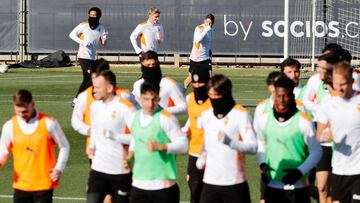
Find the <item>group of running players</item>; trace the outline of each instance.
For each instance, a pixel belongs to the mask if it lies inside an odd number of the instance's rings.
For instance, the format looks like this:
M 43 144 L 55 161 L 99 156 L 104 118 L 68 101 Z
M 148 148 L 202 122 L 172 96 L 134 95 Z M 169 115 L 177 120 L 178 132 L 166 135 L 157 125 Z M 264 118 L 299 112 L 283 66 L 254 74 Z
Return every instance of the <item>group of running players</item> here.
M 188 153 L 187 181 L 189 185 L 192 203 L 229 203 L 236 202 L 247 203 L 251 201 L 245 170 L 245 154 L 257 154 L 260 169 L 256 168 L 261 174 L 261 201 L 268 203 L 278 202 L 309 203 L 311 195 L 321 203 L 334 202 L 360 202 L 360 113 L 359 74 L 350 66 L 351 54 L 336 43 L 327 45 L 318 59 L 317 73 L 310 78 L 305 86 L 300 83 L 301 64 L 296 59 L 287 58 L 281 64 L 281 71 L 271 72 L 266 80 L 270 96 L 257 105 L 253 119 L 248 110 L 235 102 L 232 92 L 232 82 L 228 77 L 218 74 L 212 76 L 211 61 L 211 37 L 215 20 L 212 14 L 206 16 L 203 23 L 195 28 L 193 46 L 191 53 L 189 74 L 184 83 L 185 88 L 191 84 L 193 91 L 186 96 L 175 80 L 162 74 L 156 48 L 164 39 L 164 31 L 159 21 L 160 9 L 149 8 L 149 20 L 137 26 L 130 38 L 136 52 L 140 56 L 141 76 L 134 84 L 131 92 L 116 85 L 116 77 L 109 67 L 109 63 L 103 59 L 95 60 L 95 45 L 99 42 L 105 44 L 108 34 L 99 22 L 101 10 L 95 7 L 89 10 L 89 20 L 78 25 L 69 36 L 79 44 L 78 58 L 83 71 L 84 79 L 73 102 L 74 107 L 70 123 L 76 131 L 87 138 L 86 151 L 91 166 L 87 186 L 86 199 L 88 203 L 114 202 L 151 203 L 179 203 L 180 193 L 177 183 L 176 153 Z M 52 202 L 53 192 L 67 163 L 70 146 L 61 128 L 54 118 L 36 110 L 30 90 L 20 89 L 13 96 L 15 115 L 5 123 L 1 132 L 0 149 L 0 166 L 4 165 L 12 149 L 14 162 L 14 202 Z M 189 114 L 185 126 L 181 128 L 175 115 Z M 60 148 L 56 160 L 55 144 Z M 315 178 L 318 189 L 314 186 Z

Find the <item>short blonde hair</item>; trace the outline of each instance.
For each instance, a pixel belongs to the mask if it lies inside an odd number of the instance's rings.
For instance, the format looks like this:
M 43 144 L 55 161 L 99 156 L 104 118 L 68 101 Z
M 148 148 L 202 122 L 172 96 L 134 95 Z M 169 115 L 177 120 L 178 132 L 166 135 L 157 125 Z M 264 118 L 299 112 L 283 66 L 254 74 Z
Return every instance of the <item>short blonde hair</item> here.
M 155 7 L 150 7 L 148 11 L 149 16 L 151 14 L 157 13 L 160 14 L 160 9 Z

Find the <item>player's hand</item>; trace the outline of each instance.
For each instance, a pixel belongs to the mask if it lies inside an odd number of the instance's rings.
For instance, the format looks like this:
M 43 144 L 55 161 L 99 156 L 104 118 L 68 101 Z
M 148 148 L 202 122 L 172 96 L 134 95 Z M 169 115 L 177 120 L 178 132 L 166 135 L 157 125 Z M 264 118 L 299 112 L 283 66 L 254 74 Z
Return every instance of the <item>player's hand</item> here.
M 151 140 L 149 141 L 147 146 L 149 151 L 165 151 L 167 150 L 167 146 L 163 144 L 158 143 L 154 140 Z
M 159 26 L 157 29 L 158 31 L 157 32 L 156 39 L 159 41 L 161 41 L 161 32 Z
M 205 25 L 205 29 L 203 30 L 207 31 L 211 30 L 211 26 L 209 25 Z
M 142 58 L 144 53 L 146 52 L 142 51 L 139 53 L 138 54 L 140 58 Z
M 61 171 L 58 170 L 54 168 L 52 169 L 50 169 L 50 179 L 54 182 L 59 180 L 61 175 Z
M 93 159 L 95 154 L 95 149 L 90 147 L 87 147 L 87 154 L 89 159 Z
M 231 142 L 231 138 L 224 133 L 223 131 L 219 131 L 218 136 L 218 141 L 224 144 L 229 146 Z
M 271 170 L 270 166 L 265 163 L 261 163 L 260 165 L 261 175 L 261 179 L 266 185 L 270 183 L 271 178 L 270 174 L 270 170 Z
M 301 178 L 303 174 L 302 173 L 299 169 L 284 169 L 283 171 L 287 173 L 283 178 L 282 181 L 285 185 L 286 184 L 293 185 L 294 184 Z

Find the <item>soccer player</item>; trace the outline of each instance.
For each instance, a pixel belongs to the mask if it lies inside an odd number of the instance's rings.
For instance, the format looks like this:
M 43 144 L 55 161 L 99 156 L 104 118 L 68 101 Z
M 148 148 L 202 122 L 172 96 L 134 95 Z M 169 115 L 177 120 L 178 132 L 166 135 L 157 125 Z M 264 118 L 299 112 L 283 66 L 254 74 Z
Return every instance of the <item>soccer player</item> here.
M 70 148 L 67 140 L 59 124 L 54 118 L 36 110 L 35 103 L 32 98 L 32 94 L 27 90 L 21 89 L 16 92 L 13 98 L 13 103 L 15 114 L 11 119 L 4 124 L 1 135 L 0 146 L 0 167 L 4 166 L 11 150 L 12 150 L 14 166 L 14 179 L 13 183 L 14 193 L 14 203 L 32 202 L 43 203 L 51 203 L 54 189 L 59 185 L 59 180 L 67 162 Z M 56 160 L 55 144 L 59 147 L 58 157 Z
M 159 22 L 160 15 L 160 11 L 158 8 L 152 7 L 147 11 L 149 16 L 148 20 L 144 22 L 139 24 L 130 35 L 130 39 L 131 43 L 134 48 L 136 53 L 141 57 L 143 53 L 144 53 L 150 50 L 153 51 L 157 52 L 159 44 L 163 42 L 164 40 L 164 32 L 163 27 Z M 139 43 L 140 41 L 140 45 L 139 47 Z
M 173 114 L 180 114 L 185 112 L 187 107 L 186 106 L 186 101 L 185 96 L 176 81 L 168 77 L 163 76 L 160 68 L 160 64 L 157 53 L 153 51 L 148 51 L 142 55 L 141 60 L 141 70 L 142 74 L 141 78 L 134 83 L 132 92 L 138 102 L 140 102 L 141 93 L 140 88 L 144 81 L 152 84 L 155 86 L 160 87 L 160 98 L 159 105 L 167 111 Z
M 69 35 L 72 40 L 79 44 L 79 48 L 77 56 L 83 73 L 83 80 L 79 88 L 72 105 L 74 106 L 76 102 L 76 97 L 88 87 L 91 85 L 90 80 L 91 82 L 90 74 L 91 68 L 95 59 L 96 53 L 95 47 L 99 41 L 102 45 L 106 45 L 107 38 L 108 34 L 104 27 L 99 21 L 101 17 L 102 13 L 100 9 L 96 7 L 89 8 L 88 14 L 89 16 L 88 21 L 84 21 L 74 28 Z
M 210 80 L 208 84 L 208 96 L 213 107 L 204 111 L 198 119 L 198 128 L 204 129 L 204 148 L 201 156 L 197 161 L 197 166 L 201 169 L 205 167 L 203 181 L 204 183 L 200 203 L 211 203 L 215 202 L 230 203 L 240 202 L 245 203 L 250 203 L 250 198 L 249 189 L 245 173 L 245 153 L 256 153 L 257 146 L 256 139 L 253 129 L 249 112 L 243 107 L 235 102 L 232 96 L 232 84 L 229 78 L 223 75 L 214 75 Z
M 311 120 L 307 115 L 296 107 L 295 96 L 293 92 L 294 82 L 287 77 L 281 77 L 275 81 L 275 95 L 274 106 L 270 112 L 265 112 L 260 116 L 256 130 L 258 142 L 258 157 L 262 174 L 263 181 L 267 183 L 265 191 L 265 203 L 277 202 L 310 203 L 310 195 L 308 179 L 306 174 L 314 167 L 321 157 L 321 148 L 315 137 L 315 130 Z
M 176 183 L 177 174 L 176 169 L 176 153 L 186 153 L 188 143 L 186 137 L 182 132 L 176 117 L 171 114 L 167 111 L 162 109 L 158 104 L 160 100 L 159 95 L 159 88 L 150 83 L 145 82 L 141 86 L 141 92 L 140 103 L 142 108 L 132 115 L 128 117 L 127 124 L 130 127 L 133 138 L 129 148 L 134 154 L 133 178 L 130 202 L 135 203 L 179 203 L 179 189 Z
M 334 203 L 347 202 L 360 202 L 360 160 L 360 110 L 359 106 L 360 102 L 360 95 L 358 91 L 354 91 L 352 87 L 353 80 L 352 75 L 352 69 L 349 63 L 345 62 L 340 62 L 334 66 L 332 78 L 334 91 L 331 95 L 324 99 L 320 106 L 315 118 L 318 124 L 318 129 L 317 136 L 320 141 L 325 141 L 327 140 L 323 132 L 329 124 L 332 132 L 332 140 L 334 144 L 333 148 L 331 185 L 331 195 Z
M 306 108 L 311 111 L 312 115 L 316 115 L 316 111 L 318 110 L 319 106 L 324 98 L 329 95 L 332 90 L 332 86 L 326 82 L 326 78 L 327 72 L 332 69 L 332 65 L 342 60 L 339 56 L 333 53 L 326 53 L 328 54 L 321 55 L 318 60 L 318 64 L 317 73 L 308 80 L 304 94 L 303 102 L 304 102 Z M 327 203 L 332 201 L 331 198 L 329 185 L 330 183 L 331 163 L 332 151 L 332 142 L 321 142 L 322 150 L 322 154 L 321 158 L 316 167 L 316 177 L 320 203 Z M 329 133 L 329 129 L 323 132 Z
M 201 192 L 203 184 L 202 180 L 204 171 L 197 169 L 196 164 L 197 159 L 200 155 L 202 151 L 204 142 L 204 134 L 203 130 L 197 127 L 197 119 L 201 114 L 204 111 L 211 108 L 211 103 L 208 98 L 207 89 L 206 85 L 210 78 L 208 69 L 201 67 L 192 70 L 192 86 L 194 91 L 187 95 L 186 99 L 188 108 L 188 115 L 189 117 L 185 126 L 183 129 L 189 137 L 189 157 L 188 161 L 187 174 L 188 184 L 190 188 L 191 203 L 200 203 Z
M 296 99 L 302 100 L 305 88 L 305 86 L 300 83 L 300 71 L 301 65 L 299 61 L 295 59 L 291 58 L 287 58 L 280 64 L 281 72 L 283 73 L 292 80 L 295 84 L 294 92 L 295 96 L 295 100 Z
M 89 153 L 93 156 L 88 184 L 87 197 L 87 203 L 102 203 L 106 195 L 110 192 L 112 198 L 112 202 L 119 203 L 124 203 L 129 202 L 129 195 L 131 187 L 131 172 L 126 162 L 127 152 L 127 146 L 130 142 L 132 136 L 126 131 L 127 127 L 125 121 L 126 117 L 136 110 L 133 104 L 129 101 L 115 94 L 116 80 L 114 73 L 109 70 L 103 70 L 93 80 L 93 89 L 95 101 L 91 104 L 90 110 L 91 120 L 91 133 L 89 149 Z
M 78 99 L 74 107 L 72 114 L 71 120 L 71 124 L 74 130 L 78 132 L 78 133 L 87 137 L 86 146 L 86 150 L 90 142 L 91 126 L 90 105 L 95 101 L 92 83 L 86 90 L 79 94 Z M 92 68 L 91 75 L 92 79 L 96 78 L 97 74 L 104 70 L 109 70 L 109 63 L 103 59 L 99 59 L 94 62 L 93 70 Z M 127 89 L 123 89 L 117 86 L 115 88 L 115 94 L 120 96 L 122 98 L 126 99 L 130 101 L 135 105 L 137 104 L 132 94 Z M 91 156 L 89 160 L 91 164 Z
M 194 33 L 193 45 L 192 50 L 190 55 L 190 59 L 189 76 L 185 79 L 184 83 L 184 87 L 187 88 L 191 81 L 191 73 L 193 69 L 198 68 L 204 68 L 208 69 L 209 73 L 210 76 L 211 74 L 212 69 L 211 58 L 211 41 L 213 30 L 212 28 L 214 24 L 215 20 L 215 19 L 214 15 L 210 14 L 208 14 L 204 19 L 204 23 L 200 25 L 196 26 Z

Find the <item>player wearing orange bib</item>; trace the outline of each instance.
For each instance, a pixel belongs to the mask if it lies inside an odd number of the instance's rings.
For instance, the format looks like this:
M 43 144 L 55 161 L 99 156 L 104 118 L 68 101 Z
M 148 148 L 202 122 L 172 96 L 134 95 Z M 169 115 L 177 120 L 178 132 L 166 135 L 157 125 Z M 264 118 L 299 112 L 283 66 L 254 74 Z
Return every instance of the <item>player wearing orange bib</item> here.
M 209 80 L 209 72 L 207 68 L 198 68 L 193 70 L 191 74 L 192 78 L 192 84 L 194 91 L 186 96 L 189 116 L 185 126 L 184 125 L 183 130 L 189 137 L 189 156 L 187 172 L 188 178 L 188 184 L 190 188 L 191 196 L 191 203 L 196 203 L 200 202 L 201 191 L 203 184 L 202 180 L 204 171 L 196 168 L 196 162 L 201 153 L 203 147 L 204 141 L 204 134 L 203 130 L 197 127 L 197 119 L 201 114 L 204 111 L 211 108 L 211 103 L 208 98 L 206 85 Z
M 14 111 L 16 115 L 4 124 L 2 131 L 0 143 L 0 168 L 6 163 L 10 150 L 12 150 L 14 163 L 14 178 L 13 182 L 14 194 L 14 203 L 28 202 L 47 203 L 52 203 L 53 189 L 58 186 L 60 177 L 68 159 L 69 151 L 69 144 L 58 122 L 53 118 L 41 112 L 36 111 L 31 92 L 22 89 L 18 91 L 13 98 Z M 55 144 L 59 147 L 58 159 L 56 161 Z

